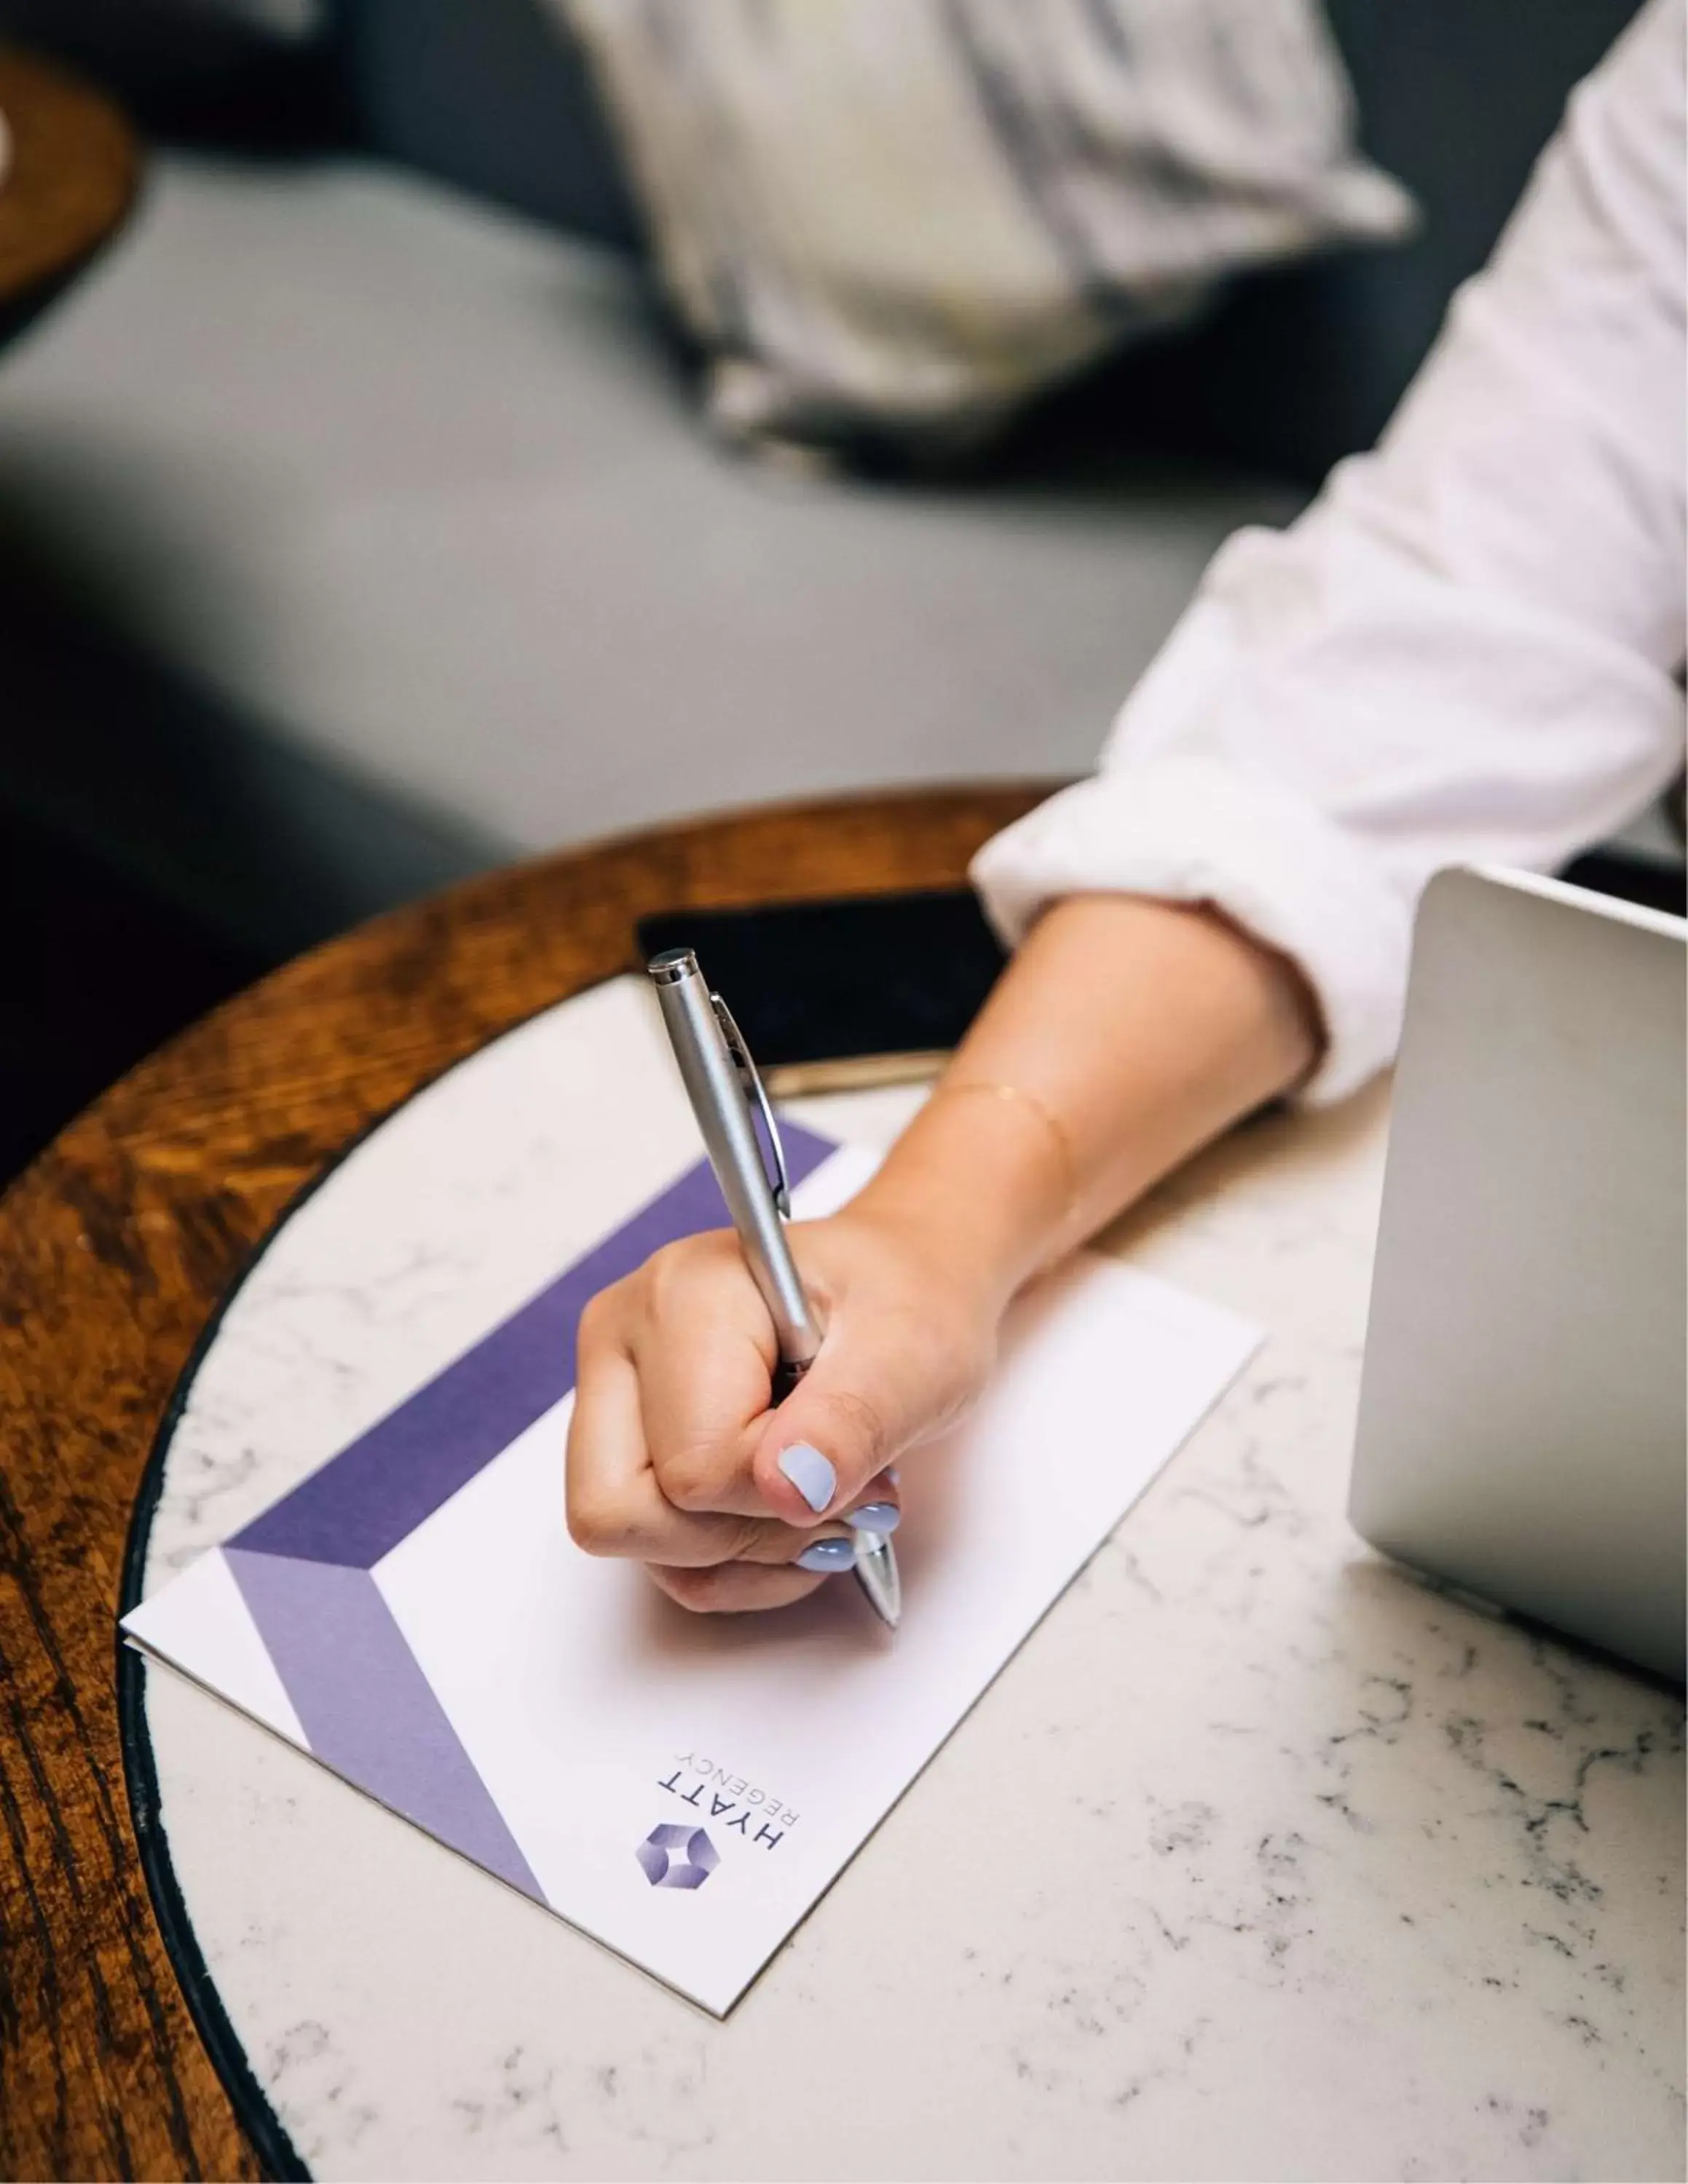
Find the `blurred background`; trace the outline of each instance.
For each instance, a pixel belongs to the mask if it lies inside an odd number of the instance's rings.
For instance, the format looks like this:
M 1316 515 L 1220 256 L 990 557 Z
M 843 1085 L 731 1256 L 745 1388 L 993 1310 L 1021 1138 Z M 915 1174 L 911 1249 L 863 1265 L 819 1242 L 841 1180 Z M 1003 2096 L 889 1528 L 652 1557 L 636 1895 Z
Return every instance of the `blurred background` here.
M 493 864 L 681 813 L 859 785 L 1080 772 L 1229 529 L 1292 516 L 1333 461 L 1370 443 L 1431 341 L 1452 288 L 1484 259 L 1568 92 L 1634 12 L 1634 0 L 1340 0 L 1262 8 L 1297 59 L 1269 100 L 1238 16 L 1202 50 L 1143 46 L 1131 10 L 1051 0 L 1049 22 L 1112 43 L 1054 64 L 1032 41 L 1042 0 L 957 12 L 957 50 L 864 55 L 881 104 L 809 125 L 842 79 L 802 72 L 791 10 L 697 0 L 686 20 L 647 0 L 0 0 L 0 1183 L 138 1056 L 222 996 L 350 923 Z M 950 216 L 931 111 L 898 115 L 908 86 L 960 113 L 951 62 L 981 102 L 992 155 L 1042 221 L 1048 265 L 1010 221 Z M 859 191 L 800 170 L 857 127 Z M 707 50 L 711 17 L 762 40 L 751 75 Z M 1188 69 L 1223 125 L 1178 136 Z M 1680 892 L 1640 836 L 1640 889 Z M 898 152 L 905 121 L 931 150 L 931 174 Z M 821 214 L 774 219 L 809 186 Z

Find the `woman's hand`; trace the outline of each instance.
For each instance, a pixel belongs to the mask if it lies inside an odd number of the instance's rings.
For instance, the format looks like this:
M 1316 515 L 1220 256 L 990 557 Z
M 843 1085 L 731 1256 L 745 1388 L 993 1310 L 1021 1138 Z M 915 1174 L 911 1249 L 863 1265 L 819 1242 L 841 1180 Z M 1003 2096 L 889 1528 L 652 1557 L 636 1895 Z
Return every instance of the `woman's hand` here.
M 1210 911 L 1126 897 L 1079 897 L 1050 909 L 1025 943 L 937 1089 L 858 1198 L 839 1215 L 791 1231 L 796 1262 L 827 1330 L 817 1362 L 784 1404 L 768 1410 L 774 1355 L 770 1321 L 730 1233 L 673 1245 L 594 1302 L 581 1323 L 577 1398 L 568 1448 L 568 1513 L 573 1538 L 590 1552 L 639 1557 L 672 1596 L 699 1610 L 769 1607 L 796 1599 L 853 1560 L 852 1529 L 891 1529 L 897 1518 L 897 1481 L 886 1471 L 903 1451 L 954 1422 L 977 1391 L 992 1360 L 1000 1317 L 1014 1292 L 1198 1146 L 1305 1074 L 1319 1051 L 1318 1016 L 1298 972 Z
M 793 1602 L 853 1562 L 856 1529 L 892 1530 L 901 1512 L 893 1463 L 904 1450 L 951 1424 L 972 1401 L 990 1367 L 1003 1297 L 957 1264 L 929 1229 L 857 1208 L 791 1230 L 794 1257 L 827 1332 L 811 1371 L 776 1411 L 768 1409 L 775 1355 L 769 1318 L 730 1231 L 672 1244 L 591 1303 L 581 1322 L 576 1400 L 567 1453 L 570 1533 L 586 1552 L 641 1559 L 662 1590 L 690 1609 L 731 1613 Z

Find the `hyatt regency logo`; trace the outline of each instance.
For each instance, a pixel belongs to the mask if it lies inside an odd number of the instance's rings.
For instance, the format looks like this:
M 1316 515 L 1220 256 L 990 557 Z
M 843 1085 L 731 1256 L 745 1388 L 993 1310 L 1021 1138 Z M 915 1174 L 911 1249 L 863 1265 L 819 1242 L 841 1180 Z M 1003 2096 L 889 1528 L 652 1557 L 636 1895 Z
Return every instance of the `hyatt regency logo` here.
M 719 1854 L 705 1830 L 676 1824 L 657 1825 L 635 1849 L 635 1858 L 651 1886 L 685 1890 L 699 1889 L 719 1864 Z

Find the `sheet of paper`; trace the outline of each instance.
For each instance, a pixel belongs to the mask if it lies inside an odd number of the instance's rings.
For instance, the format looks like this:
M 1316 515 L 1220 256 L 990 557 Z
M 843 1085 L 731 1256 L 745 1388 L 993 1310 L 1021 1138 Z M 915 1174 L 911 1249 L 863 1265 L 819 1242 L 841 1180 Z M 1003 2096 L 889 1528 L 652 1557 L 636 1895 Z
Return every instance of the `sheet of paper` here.
M 1016 1308 L 993 1385 L 966 1426 L 906 1466 L 903 1628 L 886 1634 L 847 1576 L 776 1617 L 700 1619 L 664 1601 L 636 1568 L 584 1556 L 562 1525 L 562 1464 L 578 1314 L 587 1298 L 665 1240 L 722 1219 L 712 1178 L 696 1167 L 369 1431 L 125 1619 L 128 1637 L 232 1702 L 422 1827 L 714 2013 L 727 2011 L 1245 1362 L 1258 1332 L 1232 1314 L 1109 1261 L 1081 1257 Z M 790 1131 L 799 1217 L 828 1212 L 858 1188 L 873 1156 Z

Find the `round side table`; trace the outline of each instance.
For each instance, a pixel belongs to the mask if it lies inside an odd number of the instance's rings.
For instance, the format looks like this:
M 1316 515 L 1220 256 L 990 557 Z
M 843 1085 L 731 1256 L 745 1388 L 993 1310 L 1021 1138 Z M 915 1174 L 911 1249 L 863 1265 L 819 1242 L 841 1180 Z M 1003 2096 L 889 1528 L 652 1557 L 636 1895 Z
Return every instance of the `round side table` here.
M 598 1123 L 626 1085 L 613 1026 L 636 1000 L 632 921 L 651 911 L 953 883 L 977 843 L 1031 800 L 1006 788 L 852 800 L 675 828 L 500 874 L 387 919 L 288 967 L 154 1056 L 68 1129 L 0 1206 L 0 2176 L 693 2177 L 1680 2176 L 1683 1715 L 1679 1692 L 1437 1591 L 1362 1547 L 1344 1515 L 1388 1112 L 1383 1084 L 1334 1108 L 1275 1113 L 1231 1134 L 1114 1224 L 1098 1247 L 1253 1322 L 1264 1338 L 1228 1390 L 729 2018 L 708 2019 L 198 1688 L 115 1649 L 115 1616 L 344 1440 L 343 1400 L 389 1401 L 554 1269 L 556 1229 L 609 1139 Z
M 523 1018 L 634 965 L 634 922 L 657 911 L 953 886 L 982 841 L 1047 792 L 1030 786 L 922 792 L 752 812 L 629 838 L 495 874 L 381 920 L 286 967 L 151 1057 L 69 1128 L 0 1201 L 0 1908 L 5 1956 L 0 2028 L 0 2174 L 16 2176 L 258 2176 L 265 2167 L 198 2034 L 218 2042 L 215 1998 L 178 1979 L 148 1895 L 152 1846 L 137 1840 L 124 1743 L 115 1630 L 137 1494 L 174 1390 L 228 1286 L 286 1208 L 358 1135 L 440 1072 Z M 15 78 L 0 59 L 0 106 L 14 113 Z M 0 191 L 0 278 L 7 264 Z

